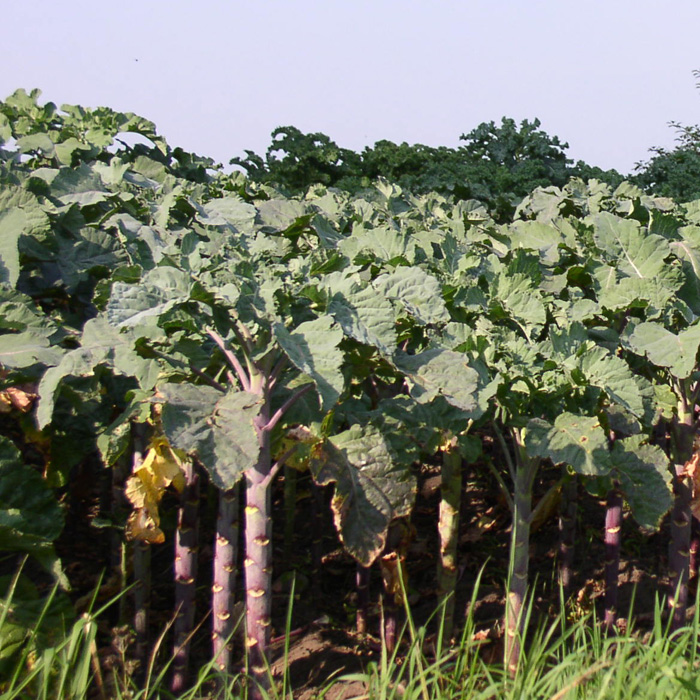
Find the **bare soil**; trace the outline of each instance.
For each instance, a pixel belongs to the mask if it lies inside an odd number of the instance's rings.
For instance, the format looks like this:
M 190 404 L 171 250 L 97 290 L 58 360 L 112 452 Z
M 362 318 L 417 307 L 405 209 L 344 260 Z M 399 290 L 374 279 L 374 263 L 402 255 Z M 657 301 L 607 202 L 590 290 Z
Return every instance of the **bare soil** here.
M 380 647 L 380 603 L 382 588 L 380 572 L 373 567 L 371 575 L 372 604 L 368 634 L 359 635 L 354 632 L 356 601 L 354 586 L 356 564 L 339 546 L 329 513 L 325 516 L 322 568 L 315 578 L 310 557 L 313 530 L 308 516 L 310 497 L 301 483 L 294 552 L 287 559 L 296 576 L 288 649 L 280 638 L 272 647 L 272 669 L 280 677 L 286 668 L 296 698 L 309 700 L 332 679 L 336 681 L 326 698 L 340 700 L 361 696 L 365 690 L 361 682 L 337 680 L 363 670 L 369 660 L 377 659 Z M 471 612 L 484 642 L 483 653 L 494 662 L 500 655 L 510 531 L 510 512 L 489 472 L 477 465 L 465 473 L 460 534 L 456 624 L 465 618 L 478 577 L 482 577 Z M 118 591 L 118 577 L 105 574 L 110 565 L 111 529 L 95 527 L 105 504 L 104 472 L 89 463 L 75 473 L 73 484 L 83 484 L 66 492 L 67 525 L 56 546 L 72 586 L 71 595 L 78 609 L 86 605 L 96 587 L 101 584 L 98 602 L 106 601 Z M 665 592 L 667 563 L 667 525 L 658 533 L 642 533 L 630 516 L 625 513 L 619 581 L 619 624 L 624 625 L 632 600 L 638 624 L 643 626 L 653 612 L 656 597 Z M 419 475 L 417 500 L 411 520 L 413 536 L 406 557 L 411 612 L 417 625 L 427 625 L 436 603 L 437 508 L 439 500 L 439 470 L 427 468 Z M 574 575 L 568 613 L 575 617 L 596 608 L 602 617 L 604 550 L 603 539 L 604 505 L 580 488 Z M 530 573 L 534 594 L 534 617 L 548 617 L 560 611 L 557 579 L 558 509 L 555 501 L 532 535 Z M 206 663 L 209 648 L 207 611 L 215 511 L 215 492 L 205 487 L 201 513 L 202 528 L 197 617 L 202 624 L 193 641 L 192 660 L 195 666 Z M 171 622 L 173 606 L 172 537 L 163 545 L 153 546 L 152 640 Z M 129 615 L 128 599 L 124 605 L 113 605 L 102 622 L 100 654 L 106 675 L 133 666 L 132 650 L 123 626 Z M 288 576 L 277 570 L 273 608 L 273 637 L 284 637 L 290 593 Z M 275 561 L 282 561 L 282 484 L 275 490 Z M 556 479 L 558 470 L 544 471 L 536 486 L 535 503 Z M 174 501 L 164 503 L 165 529 L 173 525 Z M 170 652 L 166 641 L 160 654 L 164 660 Z

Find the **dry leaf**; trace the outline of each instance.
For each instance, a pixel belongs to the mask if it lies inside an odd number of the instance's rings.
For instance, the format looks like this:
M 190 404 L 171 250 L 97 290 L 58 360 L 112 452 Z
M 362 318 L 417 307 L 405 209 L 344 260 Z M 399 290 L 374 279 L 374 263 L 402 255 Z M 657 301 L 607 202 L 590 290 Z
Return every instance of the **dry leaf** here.
M 400 557 L 395 551 L 385 555 L 380 558 L 380 568 L 386 594 L 394 596 L 394 602 L 398 605 L 403 605 L 403 591 L 407 589 L 407 579 L 405 563 L 405 557 Z

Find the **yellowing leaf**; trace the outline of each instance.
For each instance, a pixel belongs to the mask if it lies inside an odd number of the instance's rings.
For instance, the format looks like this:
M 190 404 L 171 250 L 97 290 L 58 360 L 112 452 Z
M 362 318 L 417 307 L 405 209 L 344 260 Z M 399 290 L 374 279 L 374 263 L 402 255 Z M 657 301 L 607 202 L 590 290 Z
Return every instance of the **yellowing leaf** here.
M 150 474 L 155 488 L 161 490 L 172 484 L 180 493 L 184 489 L 185 481 L 181 460 L 170 445 L 165 437 L 160 436 L 153 439 L 149 450 L 137 472 L 146 471 Z
M 154 544 L 160 544 L 164 542 L 165 536 L 163 532 L 149 515 L 145 509 L 137 509 L 130 514 L 126 524 L 126 536 L 127 540 L 136 540 L 145 541 Z
M 136 539 L 153 543 L 160 543 L 164 541 L 164 534 L 159 526 L 160 522 L 158 507 L 166 488 L 172 484 L 180 493 L 186 484 L 181 460 L 169 444 L 166 438 L 160 436 L 153 439 L 145 458 L 127 481 L 125 488 L 125 494 L 135 509 L 128 519 L 126 533 L 127 539 Z

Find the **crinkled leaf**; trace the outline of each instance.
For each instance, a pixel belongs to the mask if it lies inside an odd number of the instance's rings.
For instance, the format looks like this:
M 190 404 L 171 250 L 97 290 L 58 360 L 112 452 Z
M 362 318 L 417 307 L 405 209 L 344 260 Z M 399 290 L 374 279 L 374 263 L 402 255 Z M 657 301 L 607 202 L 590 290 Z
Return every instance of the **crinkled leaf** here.
M 444 349 L 436 348 L 414 355 L 396 355 L 395 360 L 396 366 L 405 373 L 410 387 L 411 396 L 421 403 L 428 403 L 438 396 L 442 396 L 452 405 L 467 412 L 474 412 L 477 408 L 477 394 L 479 375 L 469 364 L 469 358 L 464 354 Z
M 402 266 L 392 272 L 380 276 L 372 282 L 372 286 L 381 294 L 387 298 L 400 302 L 409 314 L 422 324 L 447 322 L 451 319 L 442 297 L 442 288 L 437 279 L 420 268 Z
M 415 494 L 414 480 L 409 471 L 396 460 L 381 433 L 375 427 L 354 425 L 349 429 L 313 447 L 310 468 L 316 482 L 323 485 L 335 482 L 335 491 L 332 503 L 335 524 L 345 548 L 362 565 L 369 566 L 383 550 L 389 525 L 393 518 L 404 516 L 410 512 Z
M 610 399 L 625 407 L 637 417 L 642 417 L 647 412 L 653 398 L 653 387 L 641 377 L 634 375 L 625 361 L 618 357 L 611 354 L 604 348 L 597 346 L 588 348 L 581 354 L 579 367 L 590 384 L 598 387 L 605 391 Z
M 62 353 L 59 349 L 51 347 L 46 332 L 37 331 L 32 329 L 20 333 L 0 335 L 0 365 L 10 368 L 23 368 L 39 363 L 49 366 L 55 365 L 60 361 Z
M 85 323 L 80 347 L 64 353 L 58 365 L 47 370 L 40 382 L 38 392 L 40 399 L 37 411 L 37 419 L 40 429 L 51 423 L 56 395 L 64 378 L 68 376 L 91 376 L 98 365 L 107 365 L 117 374 L 134 377 L 144 389 L 153 388 L 159 373 L 159 366 L 155 360 L 140 357 L 135 350 L 133 337 L 128 333 L 120 332 L 108 324 L 104 318 L 95 318 Z
M 532 278 L 525 274 L 505 272 L 498 275 L 493 290 L 493 301 L 502 307 L 518 324 L 525 332 L 528 338 L 532 339 L 540 331 L 546 320 L 546 311 L 541 294 L 533 285 Z
M 301 371 L 310 376 L 315 382 L 322 400 L 324 410 L 330 409 L 337 401 L 344 387 L 344 379 L 340 370 L 343 360 L 343 354 L 337 347 L 345 335 L 329 316 L 323 316 L 313 320 L 304 322 L 291 331 L 287 330 L 282 323 L 275 323 L 273 328 L 276 339 L 293 364 Z
M 378 349 L 384 356 L 391 356 L 396 345 L 395 321 L 396 315 L 390 302 L 370 286 L 362 287 L 350 278 L 337 275 L 329 275 L 326 279 L 331 297 L 327 310 L 341 326 L 345 334 L 359 342 Z
M 670 243 L 660 236 L 646 233 L 635 220 L 619 218 L 607 212 L 602 212 L 594 217 L 594 237 L 596 244 L 612 258 L 618 260 L 618 267 L 626 276 L 647 279 L 654 278 L 663 272 L 666 265 L 665 261 L 670 253 Z
M 145 275 L 139 284 L 128 284 L 117 282 L 112 286 L 112 293 L 106 309 L 107 318 L 112 325 L 119 327 L 142 325 L 154 317 L 160 316 L 179 304 L 189 300 L 192 286 L 191 276 L 185 272 L 171 267 L 159 267 L 151 270 Z
M 0 550 L 23 551 L 37 555 L 50 566 L 50 560 L 54 559 L 52 543 L 59 535 L 64 525 L 64 514 L 50 489 L 40 474 L 33 468 L 24 464 L 20 453 L 8 439 L 0 436 Z
M 673 498 L 671 486 L 671 478 L 668 466 L 668 459 L 660 447 L 644 444 L 645 436 L 635 435 L 615 442 L 611 455 L 611 460 L 625 497 L 636 520 L 643 527 L 657 529 L 662 518 L 671 508 Z
M 700 343 L 700 324 L 694 325 L 676 334 L 656 323 L 645 322 L 637 325 L 631 334 L 627 337 L 627 341 L 632 349 L 639 354 L 646 355 L 650 362 L 661 367 L 667 367 L 673 375 L 679 378 L 686 378 L 694 371 L 697 365 L 697 354 Z
M 528 421 L 525 442 L 528 455 L 532 457 L 549 458 L 555 464 L 565 463 L 573 467 L 576 472 L 584 475 L 599 476 L 610 472 L 611 464 L 606 435 L 597 417 L 581 416 L 569 413 L 563 413 L 556 418 L 554 425 L 538 418 Z
M 246 470 L 254 467 L 258 460 L 260 448 L 254 421 L 261 411 L 262 399 L 257 395 L 242 391 L 235 391 L 224 394 L 211 387 L 188 384 L 170 384 L 160 388 L 165 403 L 162 410 L 162 422 L 164 433 L 172 446 L 198 458 L 207 470 L 216 486 L 223 490 L 231 489 Z

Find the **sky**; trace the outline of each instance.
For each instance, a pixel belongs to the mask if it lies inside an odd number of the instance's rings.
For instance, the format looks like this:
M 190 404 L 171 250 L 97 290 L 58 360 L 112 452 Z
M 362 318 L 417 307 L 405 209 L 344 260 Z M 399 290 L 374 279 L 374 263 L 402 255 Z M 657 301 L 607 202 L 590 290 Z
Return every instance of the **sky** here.
M 273 128 L 290 124 L 306 132 L 324 132 L 341 146 L 359 151 L 381 139 L 456 148 L 460 136 L 483 122 L 540 118 L 543 130 L 569 144 L 568 157 L 627 174 L 656 147 L 673 148 L 675 133 L 668 123 L 700 124 L 700 93 L 693 70 L 700 69 L 700 2 L 696 0 L 454 0 L 149 0 L 106 2 L 67 0 L 6 1 L 0 5 L 0 100 L 18 88 L 42 90 L 41 100 L 134 112 L 153 121 L 170 144 L 225 163 L 249 149 L 264 154 Z

